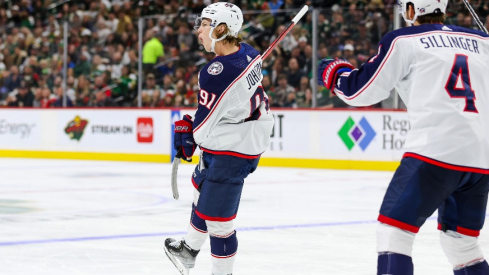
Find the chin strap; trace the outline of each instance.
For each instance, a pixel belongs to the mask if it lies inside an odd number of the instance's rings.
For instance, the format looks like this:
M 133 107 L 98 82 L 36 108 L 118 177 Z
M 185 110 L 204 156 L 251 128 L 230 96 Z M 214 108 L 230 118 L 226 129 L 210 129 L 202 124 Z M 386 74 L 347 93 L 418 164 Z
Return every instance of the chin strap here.
M 418 14 L 416 11 L 412 20 L 410 20 L 406 17 L 405 13 L 402 13 L 402 15 L 404 19 L 408 26 L 410 26 L 414 25 L 415 22 L 418 16 Z
M 209 34 L 209 38 L 210 38 L 212 42 L 211 43 L 211 52 L 214 52 L 215 54 L 215 46 L 216 42 L 220 41 L 227 37 L 230 34 L 228 33 L 224 34 L 221 38 L 217 39 L 213 38 L 212 36 L 213 30 L 214 32 L 215 27 L 211 27 Z

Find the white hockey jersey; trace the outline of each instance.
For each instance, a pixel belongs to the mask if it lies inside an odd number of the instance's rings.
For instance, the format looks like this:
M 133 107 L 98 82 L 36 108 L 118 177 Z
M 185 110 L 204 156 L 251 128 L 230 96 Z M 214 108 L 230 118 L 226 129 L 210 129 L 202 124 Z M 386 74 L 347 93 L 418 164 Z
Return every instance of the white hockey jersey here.
M 274 123 L 274 119 L 268 105 L 268 98 L 261 85 L 262 75 L 262 63 L 261 56 L 257 50 L 245 43 L 241 43 L 240 49 L 236 53 L 225 56 L 218 56 L 202 68 L 199 74 L 199 105 L 195 115 L 193 126 L 194 139 L 202 150 L 210 153 L 232 155 L 245 158 L 257 158 L 268 148 L 271 133 Z
M 411 128 L 405 144 L 406 156 L 414 157 L 456 170 L 489 173 L 489 78 L 487 74 L 489 67 L 489 36 L 481 31 L 439 24 L 423 24 L 423 25 L 399 29 L 386 34 L 380 42 L 378 54 L 372 57 L 358 69 L 340 76 L 334 92 L 348 104 L 356 106 L 368 106 L 387 98 L 394 86 L 407 107 Z

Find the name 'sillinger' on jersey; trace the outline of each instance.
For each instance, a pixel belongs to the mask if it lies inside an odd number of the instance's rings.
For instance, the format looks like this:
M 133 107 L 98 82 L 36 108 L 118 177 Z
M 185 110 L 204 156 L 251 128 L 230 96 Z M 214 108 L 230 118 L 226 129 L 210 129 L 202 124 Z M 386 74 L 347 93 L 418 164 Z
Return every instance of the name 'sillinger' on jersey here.
M 246 78 L 248 85 L 247 89 L 249 90 L 253 88 L 257 83 L 261 81 L 263 76 L 262 75 L 261 70 L 262 66 L 262 62 L 261 61 L 257 62 L 257 63 L 246 77 Z
M 433 35 L 425 37 L 419 38 L 419 42 L 424 45 L 424 49 L 437 48 L 452 48 L 461 49 L 480 54 L 479 49 L 478 41 L 474 39 L 455 35 L 437 34 L 439 35 Z

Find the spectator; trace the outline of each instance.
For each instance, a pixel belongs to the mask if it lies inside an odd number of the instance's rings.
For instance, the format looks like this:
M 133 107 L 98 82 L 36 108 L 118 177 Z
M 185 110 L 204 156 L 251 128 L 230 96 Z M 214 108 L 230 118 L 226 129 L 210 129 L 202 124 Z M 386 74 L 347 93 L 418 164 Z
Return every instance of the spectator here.
M 288 84 L 295 88 L 299 88 L 300 83 L 302 76 L 304 76 L 303 72 L 299 69 L 299 64 L 296 58 L 290 58 L 289 61 L 288 65 L 289 69 L 287 73 Z
M 188 24 L 182 22 L 179 27 L 179 32 L 177 40 L 180 50 L 184 49 L 182 48 L 186 48 L 189 50 L 194 50 L 195 48 L 196 38 L 194 34 L 190 32 L 190 29 Z
M 149 40 L 144 44 L 142 53 L 143 55 L 143 64 L 145 73 L 147 74 L 153 71 L 154 64 L 155 66 L 159 59 L 159 58 L 164 56 L 164 48 L 162 44 L 158 38 L 156 38 L 154 33 L 152 30 L 148 32 L 147 38 L 149 38 Z
M 75 96 L 75 102 L 77 106 L 88 106 L 90 102 L 90 84 L 88 80 L 87 80 L 85 76 L 81 75 L 78 79 L 75 89 L 76 98 Z
M 327 89 L 323 87 L 318 88 L 317 100 L 317 104 L 318 108 L 326 109 L 335 108 L 345 108 L 349 107 L 349 106 L 336 96 Z
M 300 84 L 298 89 L 295 94 L 296 107 L 301 108 L 307 108 L 311 107 L 312 95 L 312 91 L 310 87 L 310 82 L 308 77 L 306 76 L 302 76 L 300 80 Z
M 135 99 L 136 95 L 135 91 L 136 83 L 136 77 L 134 74 L 130 74 L 129 67 L 127 66 L 123 66 L 121 72 L 121 77 L 116 80 L 117 87 L 114 88 L 112 92 L 112 98 L 120 105 L 127 105 L 131 103 L 131 101 Z
M 281 8 L 284 3 L 282 0 L 270 0 L 272 1 L 268 1 L 268 6 L 270 9 L 272 14 L 275 15 L 276 15 L 277 10 Z
M 283 105 L 287 104 L 292 104 L 290 100 L 289 94 L 295 92 L 295 89 L 290 85 L 288 83 L 287 75 L 283 74 L 282 74 L 278 76 L 278 86 L 274 88 L 275 92 L 275 95 L 274 102 L 272 106 L 275 107 L 286 107 Z M 289 107 L 292 107 L 290 106 L 286 106 Z
M 284 62 L 285 62 L 283 58 L 276 58 L 272 66 L 271 75 L 271 77 L 272 85 L 277 86 L 278 84 L 278 77 L 279 75 L 284 73 Z
M 42 88 L 36 88 L 34 92 L 33 108 L 34 107 L 39 108 L 41 107 L 42 93 Z
M 166 74 L 163 79 L 162 96 L 163 97 L 164 97 L 169 93 L 173 95 L 175 92 L 176 88 L 174 84 L 173 85 L 173 80 L 171 76 L 172 75 Z
M 108 66 L 108 69 L 111 73 L 112 78 L 117 79 L 118 79 L 121 77 L 122 69 L 123 65 L 121 61 L 122 61 L 122 57 L 121 53 L 116 51 L 112 54 L 111 65 Z
M 7 69 L 7 68 L 4 62 L 3 63 L 4 57 L 4 56 L 1 52 L 0 54 L 0 73 L 1 73 Z
M 18 88 L 18 92 L 16 95 L 16 106 L 21 107 L 32 107 L 33 105 L 34 98 L 34 94 L 31 92 L 29 87 L 26 82 L 23 81 Z
M 92 104 L 93 107 L 112 107 L 116 106 L 115 102 L 109 97 L 108 97 L 104 91 L 103 91 L 100 90 L 95 92 L 95 97 Z
M 19 87 L 21 83 L 21 76 L 19 73 L 18 67 L 14 65 L 10 67 L 10 73 L 8 77 L 5 79 L 4 83 L 4 87 L 6 91 L 6 92 L 10 92 Z
M 149 73 L 146 77 L 145 86 L 144 86 L 142 91 L 142 95 L 146 95 L 146 94 L 150 96 L 155 92 L 153 91 L 158 91 L 161 95 L 161 88 L 160 86 L 156 84 L 155 75 L 151 73 Z
M 355 50 L 353 45 L 351 44 L 346 44 L 343 48 L 343 57 L 344 59 L 348 59 L 354 56 L 354 50 Z
M 56 91 L 56 99 L 54 102 L 50 103 L 50 107 L 64 107 L 63 103 L 65 99 L 64 98 L 63 89 L 62 87 L 58 87 L 55 91 Z M 73 103 L 70 98 L 71 97 L 66 96 L 66 107 L 73 107 Z
M 91 71 L 90 70 L 89 56 L 87 52 L 83 52 L 80 56 L 80 62 L 74 67 L 74 71 L 75 77 L 82 75 L 88 76 L 89 75 Z

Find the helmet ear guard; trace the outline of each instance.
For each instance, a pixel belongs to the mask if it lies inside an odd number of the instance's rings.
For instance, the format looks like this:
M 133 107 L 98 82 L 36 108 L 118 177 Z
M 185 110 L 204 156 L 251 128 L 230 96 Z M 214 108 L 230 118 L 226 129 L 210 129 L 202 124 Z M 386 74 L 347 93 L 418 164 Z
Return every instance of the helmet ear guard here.
M 448 2 L 448 0 L 398 0 L 398 10 L 402 15 L 404 19 L 408 25 L 414 24 L 418 16 L 421 16 L 429 14 L 437 14 L 441 13 L 445 14 Z M 413 5 L 415 13 L 413 19 L 406 18 L 407 7 L 410 2 Z

